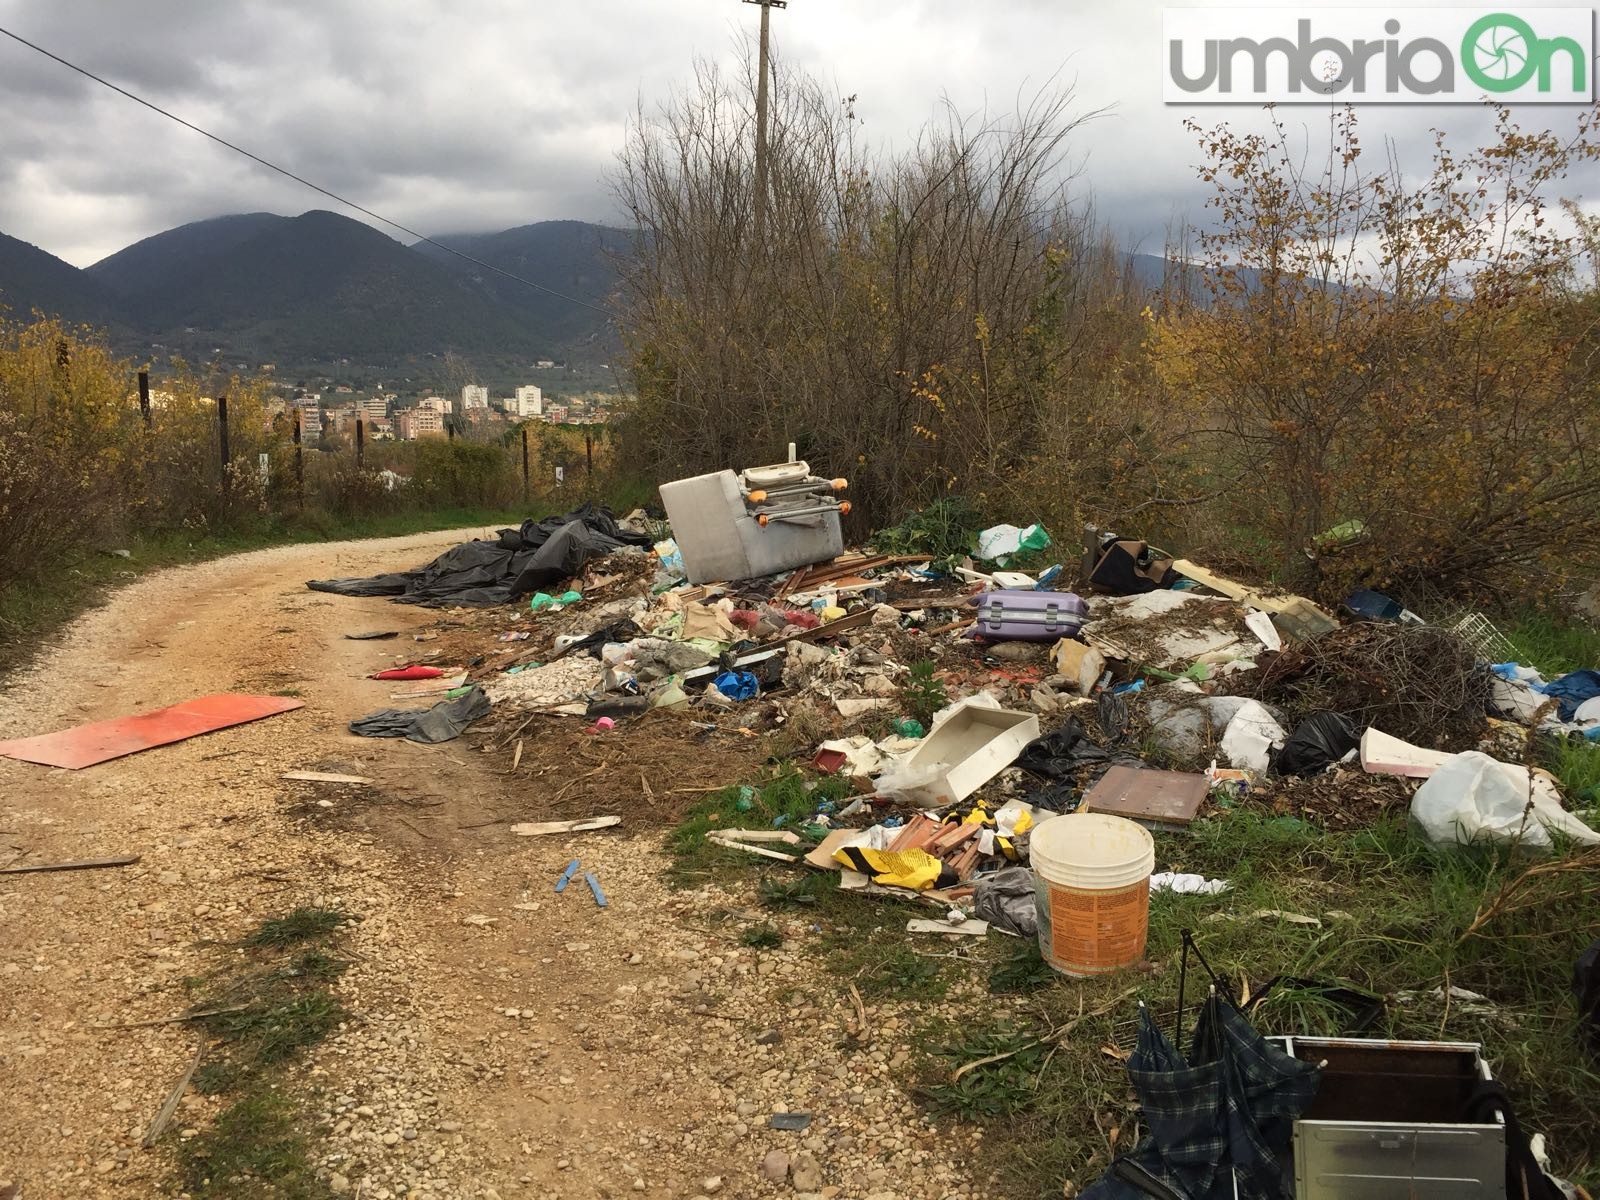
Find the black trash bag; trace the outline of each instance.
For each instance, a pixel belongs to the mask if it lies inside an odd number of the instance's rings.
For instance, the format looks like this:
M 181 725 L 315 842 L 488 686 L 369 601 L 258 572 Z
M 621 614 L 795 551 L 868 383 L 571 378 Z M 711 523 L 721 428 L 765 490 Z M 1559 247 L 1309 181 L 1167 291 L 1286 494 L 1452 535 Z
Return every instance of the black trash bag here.
M 1319 712 L 1305 719 L 1296 727 L 1283 746 L 1271 758 L 1271 767 L 1278 775 L 1299 776 L 1312 775 L 1339 761 L 1360 743 L 1361 731 L 1349 717 L 1336 712 Z
M 1124 696 L 1106 688 L 1097 697 L 1097 716 L 1102 733 L 1114 743 L 1119 743 L 1126 737 L 1129 726 L 1129 713 Z
M 1093 769 L 1096 778 L 1112 765 L 1144 766 L 1137 757 L 1127 753 L 1101 747 L 1088 739 L 1082 727 L 1075 718 L 1069 718 L 1061 727 L 1030 742 L 1013 765 L 1047 780 L 1076 779 L 1083 783 L 1082 772 Z
M 1600 938 L 1588 946 L 1578 959 L 1574 967 L 1573 987 L 1577 998 L 1582 1032 L 1591 1053 L 1600 1056 Z
M 978 879 L 973 892 L 974 910 L 977 917 L 1011 933 L 1030 938 L 1037 936 L 1037 901 L 1032 870 L 1021 867 L 1009 867 Z
M 591 633 L 567 647 L 560 657 L 585 653 L 598 660 L 601 656 L 603 646 L 608 643 L 627 643 L 642 635 L 642 631 L 630 618 L 622 618 Z
M 375 712 L 350 723 L 350 731 L 360 736 L 384 738 L 403 738 L 425 744 L 436 744 L 455 739 L 473 722 L 487 715 L 492 705 L 481 687 L 474 685 L 468 692 L 454 699 L 442 701 L 427 709 L 413 710 L 386 709 Z
M 506 603 L 579 574 L 590 559 L 626 546 L 649 547 L 650 536 L 622 531 L 608 509 L 586 504 L 573 512 L 536 521 L 530 519 L 516 529 L 501 529 L 496 540 L 476 540 L 453 547 L 425 566 L 413 570 L 370 577 L 307 581 L 309 589 L 347 596 L 390 596 L 397 602 L 431 607 L 488 606 Z

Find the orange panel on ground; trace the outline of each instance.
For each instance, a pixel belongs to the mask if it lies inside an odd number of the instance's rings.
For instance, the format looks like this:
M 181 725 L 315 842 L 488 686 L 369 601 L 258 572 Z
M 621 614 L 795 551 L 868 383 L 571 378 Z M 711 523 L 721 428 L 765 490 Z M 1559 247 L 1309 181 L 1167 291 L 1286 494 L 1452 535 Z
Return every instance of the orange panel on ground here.
M 207 696 L 152 711 L 83 725 L 49 734 L 0 742 L 0 756 L 50 766 L 79 769 L 141 751 L 303 707 L 303 701 L 284 697 L 224 693 Z

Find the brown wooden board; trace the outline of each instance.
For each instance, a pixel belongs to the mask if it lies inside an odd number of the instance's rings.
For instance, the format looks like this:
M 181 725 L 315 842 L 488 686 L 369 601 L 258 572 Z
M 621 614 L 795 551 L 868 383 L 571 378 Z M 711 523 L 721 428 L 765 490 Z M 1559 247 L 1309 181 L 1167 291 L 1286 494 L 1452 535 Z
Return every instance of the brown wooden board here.
M 1209 790 L 1205 776 L 1199 774 L 1147 769 L 1118 765 L 1111 768 L 1084 796 L 1083 811 L 1121 816 L 1155 828 L 1184 829 L 1192 823 Z

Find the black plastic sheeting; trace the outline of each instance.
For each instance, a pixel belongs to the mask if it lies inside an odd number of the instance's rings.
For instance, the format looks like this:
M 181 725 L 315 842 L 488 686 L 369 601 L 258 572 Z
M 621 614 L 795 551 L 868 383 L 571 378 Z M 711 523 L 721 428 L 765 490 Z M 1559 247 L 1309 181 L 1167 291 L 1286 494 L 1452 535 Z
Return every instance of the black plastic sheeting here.
M 1334 712 L 1318 712 L 1302 721 L 1272 758 L 1271 765 L 1278 774 L 1288 776 L 1305 776 L 1318 773 L 1342 759 L 1359 745 L 1362 731 L 1350 717 Z
M 1126 765 L 1142 768 L 1145 764 L 1136 756 L 1126 751 L 1105 748 L 1091 741 L 1076 718 L 1069 718 L 1061 727 L 1028 743 L 1013 765 L 1048 782 L 1044 786 L 1024 792 L 1021 798 L 1031 804 L 1058 812 L 1070 811 L 1074 806 L 1081 789 L 1089 786 L 1114 765 Z
M 375 712 L 350 723 L 351 732 L 361 736 L 383 738 L 403 738 L 423 744 L 437 744 L 457 738 L 473 722 L 488 714 L 492 703 L 480 687 L 474 685 L 468 692 L 454 699 L 442 701 L 427 709 L 409 710 L 386 709 Z
M 609 509 L 587 505 L 567 514 L 525 521 L 519 529 L 500 529 L 497 540 L 476 540 L 458 545 L 425 566 L 413 570 L 369 577 L 307 581 L 309 589 L 347 596 L 390 596 L 397 602 L 432 607 L 483 607 L 506 603 L 580 574 L 589 560 L 625 546 L 647 547 L 652 544 L 650 536 L 622 531 Z

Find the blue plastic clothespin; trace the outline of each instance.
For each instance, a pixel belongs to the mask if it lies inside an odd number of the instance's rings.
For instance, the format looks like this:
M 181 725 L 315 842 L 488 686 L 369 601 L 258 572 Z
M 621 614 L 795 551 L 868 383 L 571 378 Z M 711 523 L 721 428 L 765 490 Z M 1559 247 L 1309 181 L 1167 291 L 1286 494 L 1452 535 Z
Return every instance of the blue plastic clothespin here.
M 579 859 L 574 859 L 569 864 L 556 882 L 554 891 L 559 894 L 564 890 L 576 872 L 580 864 Z
M 585 878 L 594 896 L 597 906 L 603 909 L 607 907 L 607 901 L 597 878 L 593 872 L 585 872 Z

